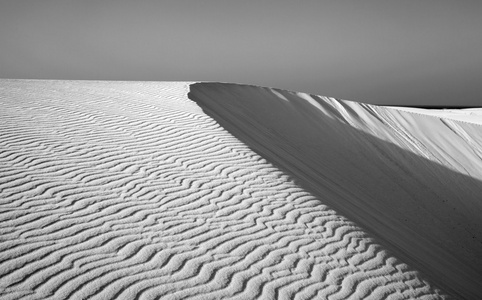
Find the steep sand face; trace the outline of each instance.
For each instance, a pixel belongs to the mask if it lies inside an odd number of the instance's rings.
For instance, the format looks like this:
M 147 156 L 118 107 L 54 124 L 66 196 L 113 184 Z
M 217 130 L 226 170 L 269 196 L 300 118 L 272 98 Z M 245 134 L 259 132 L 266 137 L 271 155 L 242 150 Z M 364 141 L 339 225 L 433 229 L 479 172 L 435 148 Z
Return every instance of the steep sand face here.
M 348 125 L 339 125 L 345 113 L 339 108 L 325 107 L 329 113 L 321 122 L 313 113 L 316 103 L 306 99 L 311 106 L 294 107 L 304 114 L 300 120 L 291 107 L 279 106 L 274 100 L 291 105 L 292 97 L 307 97 L 278 91 L 232 85 L 193 85 L 182 82 L 123 82 L 0 80 L 0 299 L 372 299 L 446 299 L 451 287 L 437 288 L 418 271 L 424 261 L 404 263 L 377 241 L 387 241 L 369 233 L 340 211 L 347 210 L 368 220 L 368 225 L 391 227 L 376 233 L 394 232 L 396 246 L 408 253 L 412 250 L 401 236 L 413 230 L 386 207 L 402 201 L 397 193 L 415 180 L 404 173 L 395 178 L 390 174 L 382 174 L 392 180 L 403 180 L 388 187 L 382 178 L 375 192 L 396 200 L 384 205 L 366 187 L 374 188 L 373 173 L 380 177 L 381 159 L 393 173 L 410 172 L 411 166 L 393 164 L 392 160 L 402 154 L 375 139 L 366 142 L 375 152 L 361 150 L 359 135 L 369 135 L 360 130 L 347 134 Z M 192 97 L 214 105 L 228 122 L 217 121 L 250 137 L 249 147 L 234 137 L 187 97 L 190 88 Z M 472 185 L 454 173 L 445 189 L 432 191 L 406 190 L 415 202 L 417 193 L 455 193 L 454 179 L 462 190 Z M 281 159 L 300 168 L 294 178 L 249 148 L 259 144 L 269 160 Z M 304 119 L 325 124 L 335 131 L 311 141 L 312 131 L 305 131 Z M 315 160 L 309 169 L 301 159 L 305 153 L 294 150 L 308 149 Z M 407 236 L 414 242 L 430 248 L 422 229 L 421 237 Z M 314 178 L 318 187 L 311 192 L 301 186 Z M 462 251 L 442 253 L 444 248 L 437 249 L 432 256 L 457 255 Z M 420 180 L 434 181 L 418 166 Z M 365 161 L 361 166 L 353 154 L 360 151 Z M 419 221 L 416 211 L 410 211 L 409 222 Z M 459 240 L 473 254 L 471 246 L 462 235 Z M 422 162 L 403 152 L 416 167 Z M 265 96 L 267 109 L 256 106 Z M 266 127 L 264 121 L 277 120 L 277 125 Z M 458 220 L 469 230 L 470 220 Z M 213 95 L 219 96 L 220 105 L 210 100 Z M 347 149 L 338 147 L 337 140 L 343 140 Z M 395 208 L 409 210 L 403 203 Z M 328 155 L 329 149 L 341 156 Z M 337 202 L 340 210 L 332 210 Z M 246 95 L 254 98 L 241 101 Z M 388 130 L 386 139 L 393 138 Z M 372 125 L 363 130 L 375 130 Z
M 482 278 L 482 179 L 482 126 L 474 121 L 474 113 L 464 123 L 446 111 L 441 117 L 428 115 L 422 111 L 394 109 L 275 89 L 223 83 L 198 83 L 191 86 L 190 97 L 227 130 L 259 154 L 297 179 L 298 183 L 322 201 L 375 236 L 384 247 L 422 273 L 444 290 L 467 299 L 482 298 L 481 286 Z

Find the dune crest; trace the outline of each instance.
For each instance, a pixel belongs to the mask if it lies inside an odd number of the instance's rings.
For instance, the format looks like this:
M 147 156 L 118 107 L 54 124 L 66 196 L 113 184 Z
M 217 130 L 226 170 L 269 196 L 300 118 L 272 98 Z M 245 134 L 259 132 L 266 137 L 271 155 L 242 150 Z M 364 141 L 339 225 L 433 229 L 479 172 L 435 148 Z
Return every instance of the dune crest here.
M 91 81 L 0 80 L 0 222 L 0 299 L 361 299 L 450 299 L 448 293 L 458 294 L 458 286 L 448 288 L 421 273 L 417 263 L 406 264 L 378 240 L 385 241 L 343 210 L 359 205 L 353 212 L 381 226 L 398 226 L 404 222 L 379 215 L 385 207 L 378 208 L 372 204 L 350 197 L 358 189 L 365 193 L 356 195 L 366 200 L 373 195 L 362 189 L 367 182 L 357 182 L 345 172 L 359 167 L 356 155 L 349 160 L 350 168 L 328 155 L 322 170 L 334 180 L 348 176 L 340 182 L 321 181 L 320 190 L 303 187 L 317 173 L 299 164 L 301 173 L 287 172 L 269 161 L 275 158 L 298 164 L 304 149 L 321 157 L 319 140 L 308 140 L 311 136 L 292 114 L 295 108 L 310 122 L 318 122 L 314 109 L 330 115 L 323 119 L 331 133 L 324 141 L 328 151 L 337 134 L 349 145 L 372 127 L 360 128 L 348 135 L 345 127 L 361 124 L 352 107 L 336 101 L 326 103 L 305 95 L 232 85 L 193 84 L 188 82 L 113 82 Z M 214 105 L 229 122 L 213 119 L 204 112 L 207 104 Z M 372 167 L 362 173 L 381 175 L 373 170 L 378 158 L 361 151 Z M 292 106 L 294 97 L 311 104 L 302 107 Z M 360 149 L 335 149 L 345 156 Z M 382 144 L 374 140 L 371 147 L 382 152 Z M 251 103 L 243 100 L 245 95 L 256 96 Z M 254 140 L 246 142 L 239 132 L 246 134 Z M 265 126 L 268 119 L 276 121 L 276 126 Z M 382 193 L 393 186 L 384 186 L 376 191 Z M 383 161 L 393 169 L 389 155 Z M 391 171 L 409 171 L 401 165 Z M 415 143 L 406 145 L 406 149 L 417 149 Z M 252 148 L 257 142 L 261 147 L 255 153 Z M 294 143 L 290 140 L 293 135 L 301 134 Z M 401 234 L 409 232 L 396 228 L 394 232 Z M 214 94 L 219 102 L 210 102 Z M 461 126 L 470 138 L 470 130 Z M 414 241 L 424 241 L 423 234 Z M 257 107 L 260 98 L 265 106 Z M 278 119 L 280 114 L 291 118 Z M 457 242 L 466 242 L 463 235 Z M 455 255 L 459 252 L 434 255 Z M 465 297 L 475 291 L 468 289 Z

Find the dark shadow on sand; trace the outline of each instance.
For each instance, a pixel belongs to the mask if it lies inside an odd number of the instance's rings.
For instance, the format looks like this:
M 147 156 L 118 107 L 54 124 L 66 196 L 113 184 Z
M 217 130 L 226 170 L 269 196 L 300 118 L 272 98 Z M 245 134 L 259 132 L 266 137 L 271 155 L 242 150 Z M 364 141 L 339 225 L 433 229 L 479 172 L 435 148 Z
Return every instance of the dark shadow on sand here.
M 378 243 L 386 248 L 396 257 L 421 273 L 425 279 L 443 291 L 459 298 L 472 299 L 482 299 L 482 199 L 482 182 L 408 151 L 325 115 L 303 99 L 288 91 L 276 90 L 277 96 L 271 89 L 252 86 L 220 83 L 199 83 L 191 85 L 188 97 L 229 132 L 275 166 L 291 174 L 297 183 L 341 214 L 361 227 Z

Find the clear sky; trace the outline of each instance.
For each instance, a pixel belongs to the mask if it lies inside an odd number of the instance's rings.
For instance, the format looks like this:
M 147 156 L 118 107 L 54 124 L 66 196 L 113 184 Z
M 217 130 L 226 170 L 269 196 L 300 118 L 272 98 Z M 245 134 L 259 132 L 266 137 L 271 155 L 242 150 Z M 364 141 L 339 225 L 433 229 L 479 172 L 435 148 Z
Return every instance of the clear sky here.
M 0 0 L 0 78 L 79 79 L 173 81 L 215 81 L 243 83 L 268 86 L 376 104 L 482 106 L 482 0 L 476 0 L 297 0 L 191 0 L 153 1 L 101 0 Z

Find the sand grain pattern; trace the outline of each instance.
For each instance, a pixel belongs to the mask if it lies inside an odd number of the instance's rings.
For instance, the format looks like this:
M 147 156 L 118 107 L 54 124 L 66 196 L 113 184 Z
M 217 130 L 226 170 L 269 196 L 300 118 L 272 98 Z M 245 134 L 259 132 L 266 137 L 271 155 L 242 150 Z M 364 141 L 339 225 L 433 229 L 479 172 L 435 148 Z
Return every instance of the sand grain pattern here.
M 125 82 L 0 80 L 0 239 L 0 299 L 449 299 L 448 295 L 425 280 L 417 269 L 402 262 L 374 240 L 369 233 L 328 206 L 326 202 L 300 186 L 292 176 L 272 164 L 229 133 L 188 98 L 190 82 Z M 423 142 L 407 141 L 407 147 L 414 147 L 423 152 Z M 473 139 L 451 123 L 451 129 L 465 139 Z

